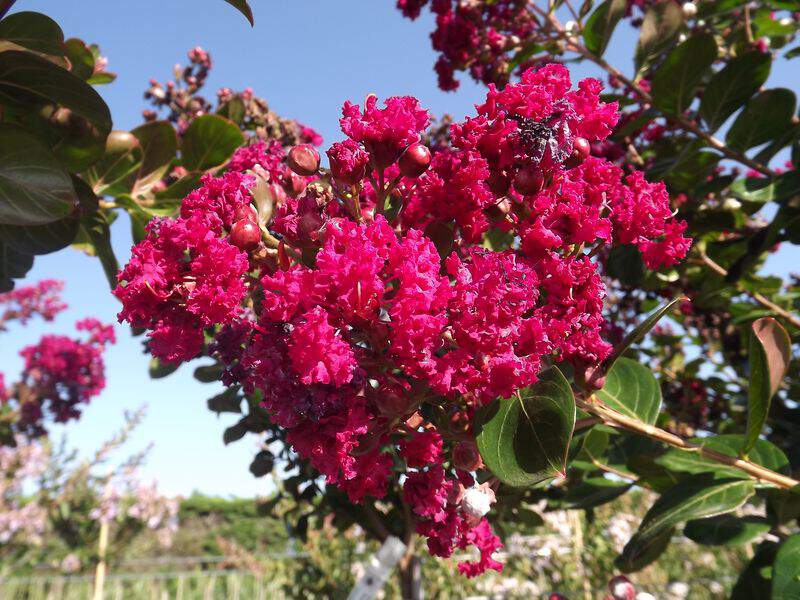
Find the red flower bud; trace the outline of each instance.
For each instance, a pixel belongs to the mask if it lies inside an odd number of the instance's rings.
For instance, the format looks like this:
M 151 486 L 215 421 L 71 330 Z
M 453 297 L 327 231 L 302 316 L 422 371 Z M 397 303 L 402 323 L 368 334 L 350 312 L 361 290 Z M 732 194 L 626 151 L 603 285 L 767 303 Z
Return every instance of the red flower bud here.
M 502 172 L 493 172 L 486 181 L 486 182 L 493 194 L 498 197 L 504 196 L 507 194 L 511 184 L 508 176 Z
M 580 137 L 576 137 L 573 142 L 573 148 L 571 153 L 564 164 L 567 169 L 571 169 L 578 166 L 583 163 L 590 154 L 591 150 L 591 144 L 584 138 Z
M 288 170 L 284 176 L 283 179 L 284 188 L 287 194 L 292 197 L 296 197 L 303 193 L 307 185 L 304 178 Z
M 398 164 L 400 170 L 403 175 L 410 178 L 415 178 L 419 176 L 427 170 L 431 161 L 431 152 L 426 146 L 420 143 L 415 143 L 408 146 L 400 158 Z
M 544 186 L 544 174 L 538 169 L 531 165 L 527 165 L 520 168 L 515 175 L 513 183 L 514 189 L 519 193 L 523 195 L 530 195 L 535 194 L 542 190 Z
M 288 154 L 287 163 L 290 169 L 301 176 L 309 176 L 313 175 L 318 171 L 320 163 L 320 158 L 316 149 L 312 146 L 308 144 L 303 144 L 292 147 Z
M 465 471 L 475 471 L 483 467 L 483 463 L 475 443 L 471 441 L 458 442 L 454 448 L 452 458 L 454 466 L 458 469 Z
M 235 222 L 232 227 L 230 233 L 230 240 L 232 244 L 243 250 L 247 251 L 256 247 L 260 241 L 261 237 L 261 232 L 257 224 L 253 220 L 243 219 Z
M 234 211 L 234 223 L 238 221 L 244 220 L 251 221 L 256 221 L 256 213 L 254 208 L 251 204 L 247 204 L 239 207 Z

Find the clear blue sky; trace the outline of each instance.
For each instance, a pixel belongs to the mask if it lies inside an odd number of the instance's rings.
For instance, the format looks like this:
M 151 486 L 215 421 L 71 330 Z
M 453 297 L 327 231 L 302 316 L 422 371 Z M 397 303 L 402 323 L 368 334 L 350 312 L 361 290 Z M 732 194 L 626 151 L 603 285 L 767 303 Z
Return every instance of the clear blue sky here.
M 296 118 L 320 131 L 327 144 L 340 138 L 337 121 L 343 100 L 361 101 L 369 92 L 379 95 L 413 94 L 433 113 L 463 117 L 484 94 L 482 88 L 465 79 L 458 93 L 439 92 L 432 68 L 435 58 L 427 38 L 433 24 L 428 14 L 414 22 L 401 18 L 392 0 L 251 0 L 257 25 L 252 30 L 242 16 L 222 0 L 110 2 L 98 0 L 18 0 L 14 10 L 34 10 L 50 15 L 63 27 L 66 36 L 98 43 L 118 78 L 113 84 L 98 88 L 111 108 L 116 129 L 130 129 L 141 122 L 142 94 L 150 77 L 166 80 L 175 62 L 186 63 L 186 50 L 199 44 L 212 54 L 214 65 L 208 88 L 209 96 L 222 85 L 238 90 L 250 86 L 283 116 Z M 154 448 L 142 475 L 156 479 L 166 493 L 187 495 L 194 489 L 211 494 L 249 496 L 269 491 L 268 481 L 254 479 L 246 469 L 255 450 L 255 438 L 246 438 L 225 448 L 220 439 L 224 428 L 235 421 L 234 414 L 217 417 L 206 409 L 205 400 L 219 391 L 222 386 L 195 382 L 191 375 L 194 365 L 186 365 L 167 379 L 150 380 L 140 340 L 133 338 L 126 327 L 117 325 L 118 342 L 107 355 L 107 389 L 86 409 L 80 422 L 64 427 L 71 443 L 88 454 L 121 425 L 123 412 L 148 404 L 147 418 L 125 450 L 132 452 L 153 441 Z M 16 351 L 46 332 L 72 333 L 74 320 L 91 315 L 113 322 L 119 306 L 110 293 L 97 260 L 70 249 L 39 258 L 23 284 L 46 277 L 66 280 L 65 298 L 71 307 L 51 324 L 35 323 L 24 329 L 16 327 L 0 341 L 0 368 L 11 380 L 22 366 Z M 630 73 L 634 37 L 623 27 L 615 36 L 606 58 Z M 112 229 L 115 251 L 122 264 L 127 260 L 131 240 L 125 216 Z M 791 85 L 790 65 L 783 62 L 776 66 L 770 85 Z M 785 254 L 770 262 L 770 271 L 785 274 L 793 265 Z M 597 74 L 585 65 L 572 67 L 574 79 Z

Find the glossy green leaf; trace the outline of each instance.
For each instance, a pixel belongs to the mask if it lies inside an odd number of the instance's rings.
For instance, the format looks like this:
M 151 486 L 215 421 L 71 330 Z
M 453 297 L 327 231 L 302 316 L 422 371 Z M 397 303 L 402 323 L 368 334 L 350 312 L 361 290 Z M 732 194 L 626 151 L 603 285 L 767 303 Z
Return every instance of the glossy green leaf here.
M 0 242 L 0 292 L 6 292 L 11 290 L 14 286 L 13 280 L 24 277 L 32 267 L 34 259 L 32 255 L 20 252 Z
M 235 8 L 247 19 L 251 26 L 254 26 L 254 20 L 251 8 L 246 0 L 224 0 L 229 4 Z
M 796 105 L 796 97 L 792 91 L 784 88 L 778 88 L 762 92 L 750 99 L 745 107 L 734 121 L 726 136 L 726 144 L 734 150 L 742 152 L 777 138 L 791 127 Z
M 132 181 L 131 194 L 137 196 L 145 193 L 166 174 L 176 156 L 178 144 L 177 136 L 171 124 L 165 121 L 154 121 L 135 128 L 130 133 L 138 140 L 142 155 L 141 161 L 130 177 Z
M 623 559 L 630 562 L 643 553 L 654 539 L 684 521 L 711 517 L 731 512 L 740 506 L 755 493 L 753 481 L 738 479 L 715 479 L 707 474 L 700 474 L 683 480 L 660 496 L 646 514 L 638 530 L 624 548 L 622 555 Z
M 653 424 L 658 416 L 661 404 L 661 393 L 660 386 L 649 368 L 632 359 L 622 357 L 617 359 L 606 374 L 605 383 L 601 389 L 596 392 L 596 396 L 609 407 L 629 417 Z
M 222 165 L 228 160 L 236 149 L 244 143 L 245 139 L 243 134 L 237 125 L 231 121 L 218 115 L 204 115 L 194 120 L 183 135 L 181 147 L 183 166 L 189 170 L 205 170 Z
M 642 540 L 637 548 L 638 552 L 635 554 L 632 553 L 619 555 L 614 562 L 618 569 L 625 573 L 636 572 L 653 563 L 662 555 L 669 545 L 674 532 L 674 528 L 669 528 L 656 535 L 651 537 L 646 540 Z
M 88 84 L 77 76 L 45 59 L 28 52 L 16 51 L 0 52 L 0 103 L 13 107 L 28 110 L 36 103 L 54 104 L 66 108 L 89 122 L 94 129 L 94 133 L 104 141 L 111 129 L 111 117 L 108 107 L 98 93 Z
M 771 54 L 758 51 L 752 51 L 733 59 L 720 71 L 712 77 L 703 94 L 700 105 L 700 114 L 711 131 L 718 129 L 729 117 L 746 103 L 758 90 L 764 83 L 769 75 L 772 62 Z
M 568 382 L 557 368 L 552 368 L 540 374 L 540 380 L 534 385 L 519 391 L 510 398 L 497 400 L 479 410 L 475 418 L 475 429 L 478 448 L 485 464 L 502 482 L 514 486 L 529 486 L 565 473 L 567 454 L 574 427 L 576 411 L 574 397 Z
M 584 42 L 587 49 L 596 56 L 602 56 L 620 19 L 624 16 L 627 4 L 625 0 L 604 0 L 594 11 L 586 21 L 583 31 Z
M 117 284 L 117 274 L 119 270 L 119 265 L 111 245 L 110 230 L 110 224 L 104 212 L 99 210 L 80 218 L 78 236 L 72 245 L 90 255 L 98 258 L 110 288 L 114 289 Z
M 673 114 L 682 114 L 693 102 L 699 85 L 717 57 L 718 49 L 713 35 L 708 32 L 691 36 L 672 50 L 652 76 L 652 94 L 654 105 L 663 111 Z
M 629 348 L 643 339 L 645 336 L 658 322 L 662 318 L 680 303 L 686 300 L 682 295 L 672 300 L 663 304 L 649 315 L 627 335 L 625 339 L 614 348 L 611 354 L 606 361 L 606 365 L 613 365 L 616 360 Z
M 614 278 L 618 279 L 623 285 L 635 287 L 641 284 L 645 275 L 645 268 L 640 251 L 634 246 L 630 244 L 626 244 L 612 248 L 605 266 L 607 275 Z
M 11 125 L 0 125 L 0 223 L 14 225 L 41 225 L 59 220 L 69 215 L 78 203 L 78 198 L 68 174 L 63 170 L 49 149 L 37 139 L 22 129 Z
M 643 66 L 650 65 L 650 61 L 669 48 L 677 37 L 684 23 L 684 17 L 681 7 L 677 2 L 657 2 L 651 5 L 645 14 L 640 30 L 640 34 L 635 53 L 635 64 L 638 72 Z
M 733 546 L 747 543 L 770 530 L 771 526 L 767 520 L 761 517 L 753 516 L 738 517 L 730 514 L 725 514 L 714 517 L 689 521 L 684 529 L 684 535 L 699 544 L 717 546 Z
M 730 193 L 735 198 L 755 203 L 778 202 L 794 196 L 800 193 L 800 171 L 794 170 L 779 175 L 773 178 L 761 177 L 748 178 L 735 181 L 731 186 Z
M 9 42 L 33 51 L 55 56 L 62 56 L 64 51 L 63 45 L 64 37 L 61 27 L 49 17 L 41 13 L 26 11 L 22 11 L 7 16 L 0 21 L 0 40 Z
M 51 253 L 62 249 L 70 245 L 76 237 L 79 227 L 79 220 L 75 217 L 69 216 L 58 220 L 40 225 L 10 225 L 0 224 L 0 241 L 20 252 L 35 255 L 41 255 Z
M 85 179 L 92 187 L 95 193 L 113 196 L 118 194 L 131 192 L 136 176 L 135 172 L 140 167 L 142 160 L 142 148 L 136 136 L 129 132 L 123 131 L 112 131 L 107 138 L 104 155 L 85 172 Z
M 758 439 L 768 416 L 771 401 L 786 374 L 791 358 L 791 340 L 787 332 L 774 318 L 765 317 L 752 322 L 749 349 L 749 358 L 750 376 L 748 390 L 748 404 L 747 427 L 744 441 L 741 451 L 745 456 Z
M 65 52 L 70 64 L 70 71 L 84 81 L 88 81 L 94 75 L 95 59 L 89 47 L 81 40 L 76 38 L 72 38 L 64 41 Z
M 791 536 L 782 543 L 775 558 L 772 576 L 772 587 L 771 600 L 797 600 L 800 596 L 800 535 L 796 534 Z

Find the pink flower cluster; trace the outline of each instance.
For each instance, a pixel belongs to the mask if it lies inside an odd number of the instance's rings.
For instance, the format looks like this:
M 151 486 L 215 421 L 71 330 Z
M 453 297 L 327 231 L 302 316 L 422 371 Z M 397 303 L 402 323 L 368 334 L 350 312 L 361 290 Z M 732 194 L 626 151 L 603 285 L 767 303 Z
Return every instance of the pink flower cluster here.
M 49 415 L 56 422 L 66 422 L 80 417 L 80 405 L 87 403 L 105 388 L 105 372 L 103 354 L 106 345 L 115 343 L 114 327 L 100 323 L 97 319 L 90 318 L 76 322 L 76 328 L 89 334 L 87 342 L 61 335 L 44 335 L 37 344 L 23 348 L 20 353 L 24 360 L 24 367 L 20 382 L 16 387 L 16 399 L 19 405 L 20 425 L 29 435 L 44 435 L 44 418 Z
M 5 330 L 6 323 L 11 320 L 19 320 L 23 326 L 34 316 L 38 314 L 47 321 L 51 321 L 57 314 L 66 309 L 66 304 L 62 302 L 59 294 L 63 289 L 63 281 L 47 280 L 40 281 L 33 285 L 21 287 L 12 291 L 0 294 L 0 331 Z
M 432 47 L 440 54 L 434 68 L 438 76 L 440 88 L 447 91 L 458 89 L 459 83 L 454 76 L 456 71 L 468 71 L 474 79 L 487 84 L 504 84 L 508 82 L 509 60 L 514 53 L 522 48 L 523 41 L 529 38 L 537 26 L 537 22 L 530 11 L 526 9 L 526 3 L 518 0 L 498 0 L 494 2 L 466 2 L 459 0 L 431 0 L 431 10 L 436 16 L 436 28 L 431 34 Z M 416 19 L 429 0 L 397 0 L 397 6 L 407 18 Z
M 472 472 L 482 466 L 471 441 L 470 419 L 477 407 L 536 382 L 541 369 L 556 361 L 584 368 L 598 365 L 611 349 L 600 333 L 608 329 L 602 314 L 605 289 L 595 256 L 620 243 L 638 246 L 649 268 L 672 264 L 686 253 L 689 242 L 681 234 L 684 226 L 671 218 L 665 189 L 589 154 L 590 143 L 605 140 L 618 119 L 616 105 L 600 102 L 600 83 L 589 78 L 573 89 L 565 67 L 552 65 L 523 73 L 521 82 L 498 89 L 493 86 L 475 115 L 451 126 L 450 143 L 429 149 L 420 144 L 430 119 L 414 97 L 368 98 L 363 107 L 346 102 L 340 127 L 347 138 L 328 149 L 330 169 L 319 172 L 316 150 L 299 147 L 289 162 L 279 144 L 259 144 L 238 150 L 224 175 L 206 178 L 184 201 L 179 218 L 154 221 L 119 278 L 120 319 L 150 330 L 150 351 L 161 359 L 178 362 L 205 352 L 224 364 L 223 382 L 256 395 L 296 452 L 355 502 L 400 488 L 433 555 L 450 556 L 454 550 L 476 545 L 482 558 L 460 568 L 469 576 L 502 566 L 491 557 L 500 545 L 485 517 L 494 498 L 492 490 L 476 485 Z M 446 426 L 423 417 L 440 410 L 454 420 Z M 244 221 L 256 236 L 242 234 Z

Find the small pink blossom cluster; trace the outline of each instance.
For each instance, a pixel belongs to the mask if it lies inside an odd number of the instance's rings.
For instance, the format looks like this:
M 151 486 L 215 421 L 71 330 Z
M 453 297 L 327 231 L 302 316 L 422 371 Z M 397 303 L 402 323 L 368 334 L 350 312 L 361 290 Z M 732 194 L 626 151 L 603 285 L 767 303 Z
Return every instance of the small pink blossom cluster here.
M 504 84 L 508 82 L 510 57 L 522 47 L 522 40 L 527 40 L 538 26 L 533 14 L 526 8 L 526 3 L 518 0 L 500 0 L 493 2 L 465 2 L 461 0 L 431 0 L 430 10 L 436 15 L 436 28 L 431 34 L 432 47 L 440 54 L 434 68 L 438 76 L 440 89 L 448 91 L 458 89 L 459 83 L 454 76 L 456 71 L 468 71 L 475 80 L 488 84 Z M 407 18 L 416 19 L 429 0 L 397 0 L 397 6 Z
M 30 435 L 36 436 L 45 434 L 44 424 L 45 417 L 49 416 L 56 422 L 66 422 L 80 417 L 80 405 L 87 403 L 105 388 L 105 372 L 103 355 L 106 345 L 115 343 L 113 326 L 103 324 L 93 317 L 76 322 L 76 329 L 86 332 L 88 340 L 75 339 L 61 335 L 44 335 L 37 344 L 23 348 L 20 353 L 24 360 L 24 367 L 20 381 L 14 388 L 19 411 L 19 425 Z
M 421 142 L 431 119 L 412 97 L 368 98 L 363 106 L 345 103 L 340 124 L 346 138 L 328 149 L 329 169 L 321 169 L 317 150 L 304 143 L 289 150 L 263 143 L 238 150 L 221 176 L 209 176 L 184 200 L 179 217 L 154 221 L 119 276 L 120 319 L 150 330 L 149 349 L 158 358 L 176 363 L 206 353 L 223 363 L 223 382 L 257 396 L 296 452 L 355 503 L 400 489 L 433 555 L 450 556 L 455 550 L 476 546 L 481 558 L 459 566 L 468 577 L 502 566 L 491 556 L 501 546 L 486 517 L 495 496 L 490 485 L 477 486 L 474 473 L 481 468 L 469 423 L 477 407 L 536 382 L 541 369 L 557 361 L 584 368 L 599 365 L 611 349 L 600 333 L 608 329 L 602 314 L 605 289 L 595 256 L 617 244 L 637 245 L 650 268 L 673 264 L 689 250 L 682 225 L 671 218 L 664 185 L 647 183 L 638 173 L 628 176 L 606 160 L 588 157 L 590 143 L 606 139 L 618 118 L 616 106 L 599 101 L 600 83 L 590 78 L 573 90 L 565 67 L 552 65 L 523 73 L 521 83 L 491 89 L 475 115 L 451 126 L 449 143 L 430 149 Z
M 47 514 L 45 509 L 28 497 L 30 486 L 45 472 L 48 462 L 48 456 L 41 444 L 15 435 L 14 446 L 0 446 L 0 546 L 16 538 L 26 543 L 34 543 L 38 541 L 45 529 Z
M 26 286 L 4 293 L 0 294 L 0 331 L 4 330 L 8 321 L 17 320 L 24 325 L 37 314 L 47 321 L 51 321 L 57 314 L 66 309 L 67 305 L 62 301 L 59 295 L 64 285 L 62 281 L 46 279 L 40 281 L 33 285 Z

